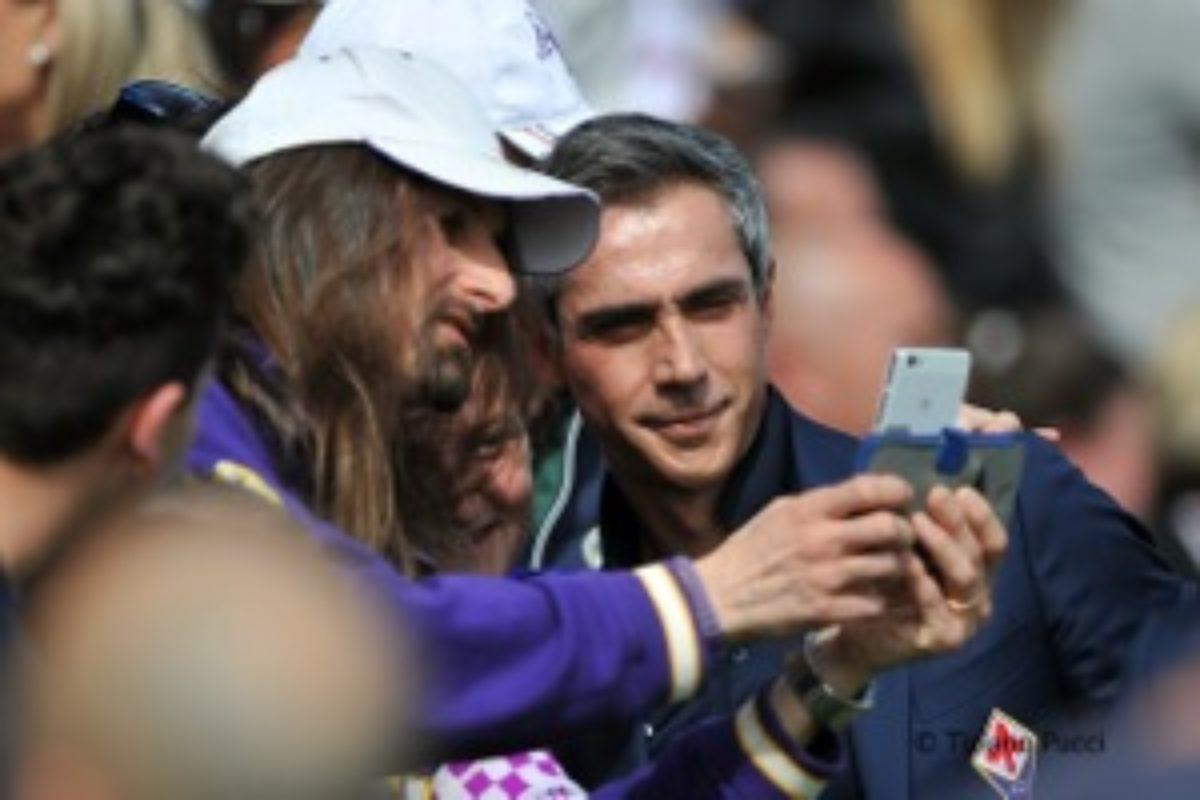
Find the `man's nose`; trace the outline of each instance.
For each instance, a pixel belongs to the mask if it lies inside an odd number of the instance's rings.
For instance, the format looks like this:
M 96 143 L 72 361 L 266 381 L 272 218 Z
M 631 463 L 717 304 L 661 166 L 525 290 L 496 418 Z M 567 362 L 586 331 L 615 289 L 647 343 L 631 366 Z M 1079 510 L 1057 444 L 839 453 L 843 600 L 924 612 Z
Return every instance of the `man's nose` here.
M 456 267 L 459 298 L 467 303 L 478 313 L 492 313 L 505 310 L 511 306 L 516 296 L 517 287 L 507 261 L 493 239 L 481 237 L 457 249 L 457 263 Z
M 506 266 L 501 259 L 499 265 L 485 262 L 477 262 L 465 268 L 462 281 L 463 293 L 473 308 L 482 313 L 491 313 L 505 310 L 511 306 L 516 296 L 516 282 Z
M 658 384 L 676 386 L 690 386 L 702 380 L 706 373 L 705 361 L 700 346 L 686 322 L 678 317 L 672 317 L 662 322 L 658 335 L 660 340 L 655 369 L 655 379 Z

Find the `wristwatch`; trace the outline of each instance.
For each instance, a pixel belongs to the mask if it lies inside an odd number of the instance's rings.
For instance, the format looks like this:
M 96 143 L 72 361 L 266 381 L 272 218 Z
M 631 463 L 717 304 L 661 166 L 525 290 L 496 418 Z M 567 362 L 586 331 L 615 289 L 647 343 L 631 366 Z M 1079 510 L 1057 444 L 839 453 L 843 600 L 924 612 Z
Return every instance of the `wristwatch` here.
M 791 652 L 784 666 L 784 678 L 789 688 L 803 704 L 815 724 L 837 732 L 845 729 L 857 715 L 872 708 L 872 684 L 866 687 L 853 698 L 844 698 L 825 683 L 812 667 L 807 654 L 807 641 L 806 646 Z

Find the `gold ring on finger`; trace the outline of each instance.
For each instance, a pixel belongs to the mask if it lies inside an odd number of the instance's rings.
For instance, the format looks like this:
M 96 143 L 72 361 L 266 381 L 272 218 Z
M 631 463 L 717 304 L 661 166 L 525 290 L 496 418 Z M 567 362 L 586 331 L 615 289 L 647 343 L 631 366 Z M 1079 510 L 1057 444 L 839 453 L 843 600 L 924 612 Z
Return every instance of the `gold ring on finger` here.
M 983 603 L 986 597 L 986 592 L 981 590 L 975 593 L 973 597 L 966 601 L 958 600 L 954 598 L 947 598 L 946 601 L 947 606 L 952 612 L 960 614 L 971 612 L 979 608 Z

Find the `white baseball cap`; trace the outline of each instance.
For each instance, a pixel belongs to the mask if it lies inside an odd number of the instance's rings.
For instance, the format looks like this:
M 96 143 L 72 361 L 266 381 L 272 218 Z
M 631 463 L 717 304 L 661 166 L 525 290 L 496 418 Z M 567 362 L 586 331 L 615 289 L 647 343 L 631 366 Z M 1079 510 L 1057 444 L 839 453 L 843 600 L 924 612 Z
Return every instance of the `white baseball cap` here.
M 300 47 L 301 54 L 319 55 L 362 44 L 402 49 L 433 59 L 451 71 L 473 91 L 485 107 L 496 129 L 516 146 L 537 159 L 547 155 L 558 137 L 595 114 L 581 95 L 549 27 L 526 0 L 329 0 Z
M 536 274 L 555 274 L 571 268 L 590 254 L 599 230 L 599 202 L 594 193 L 507 162 L 491 123 L 469 90 L 439 65 L 405 52 L 371 47 L 355 47 L 319 57 L 298 57 L 271 70 L 206 134 L 201 146 L 237 166 L 289 149 L 322 144 L 362 144 L 399 166 L 451 188 L 507 203 L 518 270 Z

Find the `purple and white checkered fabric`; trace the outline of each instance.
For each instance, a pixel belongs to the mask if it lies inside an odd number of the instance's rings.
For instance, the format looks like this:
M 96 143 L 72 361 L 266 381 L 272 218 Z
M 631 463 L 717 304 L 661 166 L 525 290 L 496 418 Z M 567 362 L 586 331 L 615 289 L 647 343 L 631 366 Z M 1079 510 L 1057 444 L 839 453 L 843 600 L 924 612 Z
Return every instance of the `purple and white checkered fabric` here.
M 437 770 L 433 777 L 433 796 L 439 800 L 570 800 L 587 797 L 586 792 L 567 776 L 554 757 L 543 749 L 520 754 L 446 765 Z

